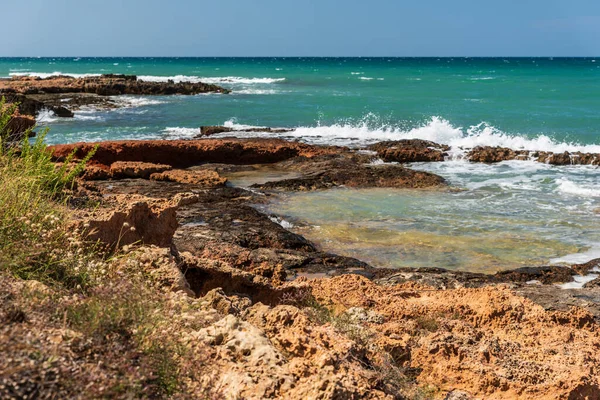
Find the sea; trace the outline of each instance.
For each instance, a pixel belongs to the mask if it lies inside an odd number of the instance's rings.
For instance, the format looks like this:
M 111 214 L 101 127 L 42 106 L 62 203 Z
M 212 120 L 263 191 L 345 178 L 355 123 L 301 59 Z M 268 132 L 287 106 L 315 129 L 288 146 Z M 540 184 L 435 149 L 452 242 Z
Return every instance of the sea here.
M 196 136 L 201 125 L 223 125 L 240 129 L 261 126 L 295 128 L 293 133 L 277 134 L 246 133 L 238 136 L 277 136 L 309 143 L 342 145 L 358 149 L 376 141 L 415 138 L 425 139 L 452 146 L 446 162 L 414 164 L 410 167 L 432 172 L 447 178 L 453 190 L 429 191 L 383 189 L 357 190 L 343 189 L 283 195 L 268 206 L 286 225 L 318 243 L 323 250 L 353 256 L 383 267 L 434 267 L 483 272 L 492 272 L 522 266 L 577 263 L 600 257 L 600 170 L 595 166 L 553 166 L 533 161 L 509 161 L 491 165 L 469 163 L 464 157 L 467 150 L 481 144 L 519 149 L 553 151 L 578 151 L 600 153 L 600 58 L 382 58 L 0 58 L 0 77 L 20 75 L 50 76 L 55 75 L 83 76 L 110 73 L 134 74 L 147 81 L 198 81 L 217 84 L 232 90 L 231 94 L 208 94 L 193 96 L 123 96 L 115 99 L 124 107 L 114 110 L 83 109 L 74 119 L 59 118 L 47 112 L 40 113 L 37 124 L 51 128 L 47 140 L 50 144 L 121 139 L 184 139 Z

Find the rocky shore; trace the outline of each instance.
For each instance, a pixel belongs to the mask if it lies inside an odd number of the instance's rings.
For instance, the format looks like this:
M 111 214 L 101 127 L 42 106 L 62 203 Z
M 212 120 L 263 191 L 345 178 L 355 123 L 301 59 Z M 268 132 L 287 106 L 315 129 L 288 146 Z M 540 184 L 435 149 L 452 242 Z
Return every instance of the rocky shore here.
M 204 320 L 200 328 L 178 322 L 183 316 L 174 315 L 170 333 L 192 348 L 208 345 L 213 387 L 220 387 L 225 398 L 395 399 L 414 398 L 479 399 L 593 399 L 600 398 L 600 306 L 600 288 L 594 284 L 579 290 L 558 290 L 554 284 L 572 281 L 574 275 L 589 273 L 600 261 L 570 267 L 536 266 L 489 275 L 432 268 L 387 270 L 374 268 L 359 260 L 320 251 L 319 246 L 281 225 L 278 216 L 264 214 L 252 206 L 270 201 L 279 191 L 322 190 L 338 186 L 413 188 L 424 190 L 449 190 L 444 178 L 400 165 L 371 163 L 376 158 L 402 163 L 443 160 L 446 147 L 423 141 L 384 142 L 371 146 L 371 153 L 339 147 L 322 147 L 274 139 L 225 139 L 182 141 L 125 141 L 100 143 L 71 201 L 76 204 L 98 204 L 92 209 L 83 207 L 73 216 L 74 227 L 87 227 L 90 239 L 154 260 L 154 272 L 163 286 L 192 301 L 200 301 L 201 307 L 184 318 Z M 266 165 L 281 178 L 260 179 L 250 188 L 233 187 L 227 180 L 229 172 L 255 171 L 257 179 Z M 82 143 L 53 147 L 56 162 L 61 163 L 75 148 L 79 158 L 95 145 Z
M 164 82 L 150 82 L 144 81 L 133 75 L 125 75 L 105 74 L 105 75 L 76 78 L 69 76 L 53 76 L 46 78 L 23 76 L 18 76 L 10 78 L 0 78 L 0 97 L 4 97 L 9 103 L 18 103 L 20 116 L 35 120 L 36 116 L 43 110 L 47 110 L 59 117 L 68 118 L 74 117 L 74 113 L 84 107 L 93 107 L 99 109 L 110 109 L 123 107 L 114 96 L 127 95 L 193 95 L 205 93 L 219 93 L 228 94 L 229 90 L 213 84 L 168 81 Z M 14 134 L 24 132 L 24 126 L 15 122 Z

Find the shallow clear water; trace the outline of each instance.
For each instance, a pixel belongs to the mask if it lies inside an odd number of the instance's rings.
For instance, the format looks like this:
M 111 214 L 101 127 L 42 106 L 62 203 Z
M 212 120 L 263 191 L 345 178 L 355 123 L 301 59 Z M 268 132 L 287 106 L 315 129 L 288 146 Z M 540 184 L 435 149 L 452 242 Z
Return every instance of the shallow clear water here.
M 585 261 L 598 253 L 600 212 L 600 192 L 597 188 L 598 178 L 596 169 L 576 167 L 554 167 L 532 162 L 505 162 L 494 166 L 455 161 L 442 163 L 417 164 L 412 167 L 434 172 L 446 177 L 454 187 L 463 190 L 417 190 L 371 189 L 367 190 L 341 189 L 308 193 L 287 194 L 269 207 L 270 211 L 282 215 L 305 235 L 321 244 L 324 249 L 359 258 L 380 267 L 439 267 L 472 271 L 491 272 L 523 266 L 572 261 Z

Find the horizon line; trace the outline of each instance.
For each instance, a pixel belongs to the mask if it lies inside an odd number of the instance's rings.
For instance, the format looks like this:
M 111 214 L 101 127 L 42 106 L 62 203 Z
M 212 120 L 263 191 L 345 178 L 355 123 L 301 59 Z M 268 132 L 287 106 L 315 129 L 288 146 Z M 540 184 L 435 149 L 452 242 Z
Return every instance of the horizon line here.
M 109 56 L 105 55 L 101 56 L 83 56 L 81 55 L 75 56 L 3 56 L 0 55 L 0 59 L 25 58 L 37 59 L 44 58 L 193 58 L 211 58 L 215 59 L 224 58 L 277 58 L 290 59 L 313 58 L 409 58 L 436 58 L 440 59 L 463 58 L 477 58 L 481 59 L 486 58 L 572 58 L 600 58 L 600 56 L 563 55 L 559 56 L 554 55 L 520 56 L 501 56 L 463 56 L 459 55 L 455 56 Z

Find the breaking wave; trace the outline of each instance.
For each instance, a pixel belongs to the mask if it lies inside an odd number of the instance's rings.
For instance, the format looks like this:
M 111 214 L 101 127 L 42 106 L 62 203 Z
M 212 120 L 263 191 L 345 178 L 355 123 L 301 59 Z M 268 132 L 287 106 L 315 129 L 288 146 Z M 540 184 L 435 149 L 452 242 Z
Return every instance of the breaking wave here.
M 359 121 L 350 121 L 329 125 L 319 125 L 312 127 L 305 126 L 296 128 L 293 132 L 284 134 L 310 143 L 325 144 L 332 143 L 356 147 L 384 140 L 419 139 L 427 140 L 450 146 L 452 155 L 458 157 L 467 150 L 479 146 L 498 146 L 521 150 L 561 152 L 567 151 L 572 152 L 600 153 L 600 145 L 583 145 L 575 143 L 559 142 L 545 135 L 539 135 L 535 137 L 528 137 L 508 134 L 484 122 L 466 128 L 453 126 L 449 121 L 437 116 L 432 117 L 423 124 L 409 129 L 385 124 L 379 124 L 376 116 L 370 114 Z M 255 126 L 241 125 L 234 120 L 229 120 L 224 125 L 237 129 L 247 129 Z
M 143 107 L 143 106 L 164 104 L 166 102 L 161 100 L 146 97 L 136 96 L 111 96 L 112 100 L 119 104 L 120 107 L 127 108 Z
M 78 78 L 88 77 L 101 76 L 101 74 L 92 74 L 88 73 L 84 74 L 72 73 L 65 73 L 58 71 L 48 73 L 36 72 L 10 72 L 9 76 L 29 76 L 34 77 L 47 78 L 57 76 L 68 76 Z
M 168 76 L 140 75 L 138 79 L 149 82 L 166 82 L 170 80 L 177 82 L 189 82 L 196 83 L 200 82 L 210 84 L 239 84 L 243 85 L 264 84 L 272 84 L 286 81 L 286 78 L 256 77 L 238 77 L 234 76 L 214 77 L 208 77 L 181 75 Z M 98 73 L 89 73 L 83 74 L 62 72 L 58 71 L 50 72 L 19 72 L 14 70 L 8 75 L 13 76 L 28 76 L 46 78 L 56 76 L 69 76 L 77 78 L 100 76 L 102 75 Z
M 197 136 L 201 133 L 199 128 L 174 127 L 166 127 L 162 132 L 164 138 L 175 139 L 188 139 Z
M 230 76 L 222 77 L 203 77 L 195 76 L 178 75 L 174 76 L 138 76 L 139 79 L 150 82 L 166 82 L 169 80 L 176 82 L 201 82 L 209 84 L 242 84 L 246 85 L 251 84 L 271 84 L 285 81 L 287 78 L 275 78 L 261 77 L 251 78 Z
M 582 197 L 600 197 L 600 189 L 590 188 L 591 185 L 585 185 L 589 187 L 585 187 L 570 180 L 566 178 L 560 178 L 556 180 L 557 185 L 558 183 L 557 191 L 566 194 L 574 195 Z

